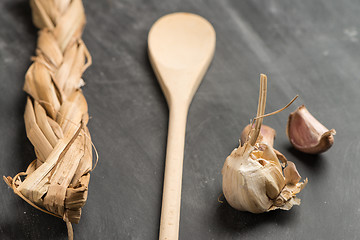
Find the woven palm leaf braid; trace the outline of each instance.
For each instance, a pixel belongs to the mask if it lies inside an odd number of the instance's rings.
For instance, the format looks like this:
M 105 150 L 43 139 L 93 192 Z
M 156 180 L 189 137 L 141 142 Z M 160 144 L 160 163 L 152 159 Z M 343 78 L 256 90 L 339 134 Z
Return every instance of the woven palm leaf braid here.
M 38 209 L 61 218 L 67 222 L 68 228 L 72 228 L 70 223 L 78 223 L 81 216 L 81 209 L 86 202 L 90 177 L 90 173 L 92 169 L 92 144 L 87 126 L 88 118 L 88 112 L 87 103 L 80 88 L 84 83 L 81 77 L 86 68 L 91 64 L 91 58 L 86 47 L 81 39 L 82 31 L 86 21 L 83 6 L 81 0 L 30 0 L 34 23 L 39 29 L 36 56 L 32 58 L 33 62 L 26 74 L 24 88 L 28 95 L 24 116 L 27 136 L 32 144 L 37 158 L 28 167 L 25 173 L 19 173 L 14 178 L 8 177 L 4 179 L 17 194 L 30 204 Z M 26 176 L 22 180 L 20 176 Z

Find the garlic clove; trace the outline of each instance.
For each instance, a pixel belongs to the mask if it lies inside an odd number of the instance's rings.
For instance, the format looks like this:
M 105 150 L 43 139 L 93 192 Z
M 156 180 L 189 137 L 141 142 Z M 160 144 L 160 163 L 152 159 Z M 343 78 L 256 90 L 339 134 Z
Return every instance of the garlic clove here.
M 290 142 L 296 149 L 305 153 L 314 154 L 318 154 L 326 151 L 333 145 L 334 139 L 333 135 L 337 132 L 333 129 L 329 130 L 316 119 L 312 115 L 306 108 L 303 104 L 295 111 L 289 115 L 286 132 Z
M 260 134 L 262 137 L 262 142 L 263 142 L 272 147 L 273 147 L 274 141 L 274 139 L 276 135 L 276 131 L 272 128 L 266 125 L 262 125 L 260 130 Z M 243 130 L 241 134 L 241 142 L 243 145 L 246 141 L 249 135 L 250 131 L 252 127 L 251 124 L 248 124 Z M 258 140 L 259 142 L 259 139 Z
M 265 167 L 267 167 L 268 176 L 265 182 L 266 191 L 266 195 L 271 199 L 275 199 L 281 192 L 285 185 L 285 179 L 282 173 L 281 168 L 279 171 L 278 167 L 273 164 L 269 164 Z

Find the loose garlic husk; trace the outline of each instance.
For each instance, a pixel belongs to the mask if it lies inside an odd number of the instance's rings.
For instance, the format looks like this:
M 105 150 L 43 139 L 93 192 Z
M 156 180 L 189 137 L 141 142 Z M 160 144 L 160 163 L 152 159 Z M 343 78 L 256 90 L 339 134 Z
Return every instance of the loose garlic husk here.
M 286 132 L 290 142 L 294 147 L 300 151 L 311 154 L 318 154 L 326 151 L 333 145 L 334 139 L 333 135 L 337 132 L 333 129 L 329 130 L 316 119 L 314 118 L 304 105 L 302 105 L 295 111 L 289 115 Z
M 261 213 L 276 209 L 290 210 L 293 205 L 300 205 L 300 200 L 296 196 L 306 185 L 307 179 L 301 183 L 299 181 L 301 177 L 297 171 L 295 166 L 292 162 L 288 162 L 283 174 L 282 167 L 275 151 L 270 143 L 261 135 L 260 131 L 265 110 L 266 98 L 266 88 L 267 80 L 265 75 L 261 74 L 260 81 L 260 92 L 258 109 L 254 127 L 250 131 L 243 145 L 235 149 L 227 158 L 222 169 L 223 181 L 222 185 L 224 195 L 228 203 L 233 207 L 241 211 L 248 211 L 254 213 Z

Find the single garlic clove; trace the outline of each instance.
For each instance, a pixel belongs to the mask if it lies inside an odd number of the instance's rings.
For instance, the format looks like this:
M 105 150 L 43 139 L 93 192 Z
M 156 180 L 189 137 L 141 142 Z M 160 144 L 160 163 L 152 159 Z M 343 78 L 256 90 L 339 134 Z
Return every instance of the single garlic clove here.
M 266 176 L 265 186 L 266 188 L 266 195 L 271 199 L 275 199 L 281 192 L 285 185 L 285 183 L 286 179 L 284 177 L 282 173 L 281 166 L 280 169 L 277 165 L 271 164 L 266 165 L 268 174 Z
M 274 141 L 274 139 L 276 135 L 276 131 L 272 128 L 266 125 L 262 125 L 260 130 L 260 134 L 262 137 L 261 141 L 272 147 L 273 147 Z M 243 130 L 241 134 L 241 142 L 243 145 L 246 141 L 250 132 L 251 128 L 252 128 L 251 124 L 248 124 Z M 260 140 L 259 138 L 258 141 Z M 259 137 L 260 139 L 260 136 Z
M 334 139 L 333 135 L 337 132 L 333 129 L 329 130 L 324 126 L 316 119 L 314 118 L 304 105 L 302 105 L 295 111 L 289 115 L 286 132 L 290 142 L 296 149 L 305 153 L 314 154 L 318 154 L 326 151 L 333 145 Z

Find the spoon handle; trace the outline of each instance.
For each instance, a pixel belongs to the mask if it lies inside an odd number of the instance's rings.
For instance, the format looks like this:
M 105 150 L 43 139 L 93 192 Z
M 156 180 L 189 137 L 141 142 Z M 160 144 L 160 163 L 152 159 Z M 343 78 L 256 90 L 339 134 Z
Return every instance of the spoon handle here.
M 164 180 L 162 204 L 159 239 L 162 240 L 177 240 L 179 232 L 180 206 L 181 204 L 181 189 L 182 181 L 183 163 L 184 149 L 186 125 L 188 107 L 175 106 L 174 107 L 170 107 L 167 146 Z

